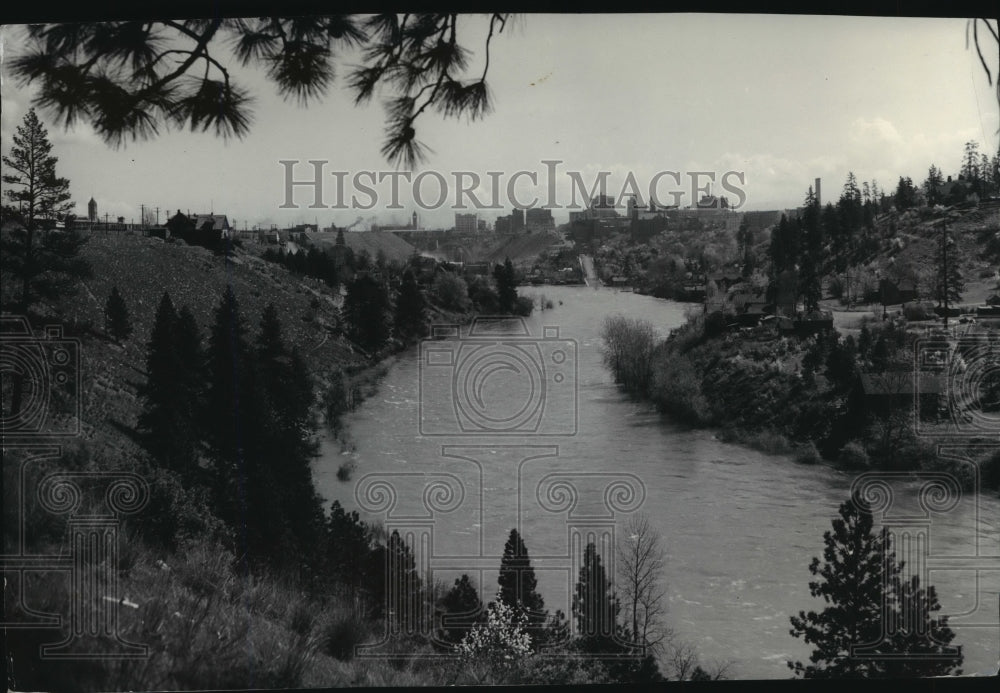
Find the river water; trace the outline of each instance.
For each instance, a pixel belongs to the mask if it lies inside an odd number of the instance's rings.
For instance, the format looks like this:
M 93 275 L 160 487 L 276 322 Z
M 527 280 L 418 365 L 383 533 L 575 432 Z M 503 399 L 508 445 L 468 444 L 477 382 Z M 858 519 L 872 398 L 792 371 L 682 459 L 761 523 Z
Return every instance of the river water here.
M 492 597 L 500 558 L 509 529 L 518 527 L 528 548 L 547 607 L 567 612 L 582 544 L 595 537 L 607 563 L 614 558 L 602 536 L 627 541 L 621 530 L 630 513 L 644 513 L 662 538 L 666 551 L 667 625 L 696 647 L 703 662 L 731 660 L 735 678 L 788 678 L 787 659 L 807 660 L 811 647 L 789 634 L 789 615 L 823 606 L 809 596 L 809 561 L 823 553 L 823 538 L 840 503 L 847 499 L 855 476 L 823 465 L 804 466 L 783 455 L 768 455 L 719 441 L 711 431 L 687 429 L 619 392 L 601 361 L 599 333 L 604 316 L 617 313 L 649 320 L 665 335 L 684 321 L 685 305 L 621 291 L 583 287 L 522 287 L 521 294 L 546 297 L 554 306 L 524 320 L 525 336 L 514 323 L 495 327 L 508 337 L 493 342 L 489 325 L 476 328 L 484 341 L 445 339 L 400 356 L 370 399 L 344 420 L 357 449 L 342 453 L 338 444 L 326 440 L 313 472 L 320 494 L 413 537 L 419 560 L 447 585 L 466 572 Z M 1000 503 L 994 495 L 964 494 L 947 510 L 930 513 L 929 577 L 965 651 L 964 673 L 995 672 L 1000 648 Z M 914 481 L 891 479 L 896 504 L 891 512 L 918 507 Z M 337 468 L 352 459 L 357 468 L 349 482 L 338 481 Z

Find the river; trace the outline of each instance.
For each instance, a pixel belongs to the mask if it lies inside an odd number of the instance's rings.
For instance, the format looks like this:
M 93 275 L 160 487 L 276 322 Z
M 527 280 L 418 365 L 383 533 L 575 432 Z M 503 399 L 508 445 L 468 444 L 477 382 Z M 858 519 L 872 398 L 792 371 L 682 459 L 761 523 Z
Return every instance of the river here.
M 822 607 L 809 596 L 809 561 L 823 553 L 823 538 L 840 503 L 847 499 L 855 476 L 824 465 L 804 466 L 786 456 L 765 454 L 719 441 L 711 431 L 685 428 L 619 392 L 601 361 L 599 333 L 603 316 L 618 313 L 650 320 L 663 334 L 683 322 L 685 305 L 621 291 L 583 287 L 522 287 L 521 294 L 545 297 L 554 304 L 524 321 L 531 338 L 543 336 L 545 326 L 558 326 L 559 333 L 526 350 L 493 354 L 499 370 L 481 369 L 480 380 L 464 365 L 477 357 L 456 351 L 447 339 L 420 366 L 421 354 L 414 349 L 397 359 L 373 396 L 344 420 L 357 449 L 347 454 L 327 440 L 313 470 L 321 496 L 359 510 L 365 519 L 381 521 L 429 537 L 422 553 L 437 578 L 449 583 L 466 571 L 493 596 L 502 548 L 511 527 L 519 527 L 535 566 L 547 608 L 568 610 L 570 588 L 576 578 L 574 532 L 602 536 L 612 523 L 619 532 L 630 512 L 646 513 L 666 547 L 667 622 L 677 635 L 695 645 L 703 662 L 731 660 L 735 678 L 788 678 L 787 659 L 807 660 L 811 647 L 789 634 L 791 613 Z M 1000 645 L 998 593 L 1000 589 L 1000 503 L 994 495 L 963 495 L 954 508 L 931 515 L 931 580 L 964 650 L 964 673 L 995 672 Z M 547 389 L 510 369 L 519 367 L 518 355 L 545 360 Z M 915 500 L 914 484 L 894 481 L 900 504 Z M 351 481 L 337 481 L 337 468 L 350 458 L 357 466 Z M 447 384 L 454 378 L 475 388 L 466 400 Z M 491 414 L 484 409 L 488 402 L 523 403 Z M 395 506 L 388 508 L 386 494 L 394 494 Z

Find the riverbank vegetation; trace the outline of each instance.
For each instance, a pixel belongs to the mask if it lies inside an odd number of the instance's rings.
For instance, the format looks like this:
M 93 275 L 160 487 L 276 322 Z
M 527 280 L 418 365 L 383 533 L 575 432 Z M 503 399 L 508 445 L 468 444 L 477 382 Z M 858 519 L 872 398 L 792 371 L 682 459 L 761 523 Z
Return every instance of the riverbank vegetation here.
M 950 470 L 970 489 L 974 487 L 977 477 L 984 488 L 1000 488 L 1000 455 L 987 456 L 976 445 L 977 437 L 969 436 L 967 461 L 947 461 L 937 454 L 934 435 L 917 428 L 919 422 L 945 422 L 955 405 L 939 390 L 918 393 L 915 408 L 913 362 L 917 338 L 902 319 L 864 321 L 857 338 L 833 331 L 804 337 L 782 334 L 766 325 L 743 331 L 729 331 L 722 315 L 694 313 L 665 340 L 656 340 L 652 324 L 610 315 L 602 330 L 605 363 L 620 385 L 635 396 L 654 402 L 661 411 L 693 426 L 717 428 L 722 439 L 747 444 L 770 453 L 793 453 L 800 461 L 814 463 L 822 459 L 849 469 Z M 989 388 L 1000 385 L 989 380 Z

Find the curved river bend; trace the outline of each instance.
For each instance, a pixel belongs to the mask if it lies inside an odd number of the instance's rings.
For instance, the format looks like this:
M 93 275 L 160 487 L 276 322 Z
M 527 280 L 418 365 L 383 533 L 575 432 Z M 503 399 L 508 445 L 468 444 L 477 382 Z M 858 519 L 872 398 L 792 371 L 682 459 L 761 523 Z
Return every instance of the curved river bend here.
M 680 637 L 695 644 L 703 661 L 732 660 L 736 678 L 788 678 L 788 658 L 806 661 L 811 648 L 789 634 L 791 613 L 822 607 L 808 595 L 809 561 L 822 554 L 823 536 L 842 501 L 848 497 L 854 476 L 823 466 L 802 466 L 785 456 L 767 455 L 717 440 L 711 431 L 685 429 L 620 393 L 601 362 L 599 329 L 605 315 L 616 313 L 651 320 L 664 335 L 683 322 L 685 305 L 620 291 L 582 287 L 521 288 L 525 295 L 544 296 L 556 305 L 524 321 L 532 337 L 543 337 L 545 326 L 558 326 L 559 336 L 536 343 L 519 336 L 510 341 L 530 347 L 494 353 L 499 368 L 462 369 L 477 358 L 476 353 L 456 352 L 446 340 L 423 369 L 416 349 L 401 356 L 381 382 L 377 393 L 344 420 L 358 450 L 342 454 L 335 443 L 324 442 L 323 455 L 314 463 L 314 476 L 322 497 L 427 539 L 421 552 L 437 578 L 449 584 L 465 571 L 492 597 L 502 548 L 511 527 L 519 526 L 535 565 L 546 607 L 568 612 L 568 593 L 576 577 L 577 531 L 602 536 L 637 510 L 646 514 L 666 545 L 667 622 Z M 1000 647 L 998 593 L 1000 589 L 1000 503 L 995 496 L 966 496 L 953 509 L 931 515 L 931 579 L 965 653 L 964 673 L 995 671 Z M 522 366 L 526 358 L 544 360 L 546 389 L 540 418 L 534 408 L 542 384 L 504 368 Z M 916 506 L 914 485 L 894 481 L 899 504 Z M 470 394 L 459 402 L 467 427 L 456 431 L 455 380 Z M 353 456 L 357 469 L 350 482 L 337 481 L 337 468 Z M 510 408 L 478 419 L 490 402 L 510 403 Z M 492 435 L 508 425 L 520 426 L 518 436 Z M 973 564 L 991 568 L 976 575 Z

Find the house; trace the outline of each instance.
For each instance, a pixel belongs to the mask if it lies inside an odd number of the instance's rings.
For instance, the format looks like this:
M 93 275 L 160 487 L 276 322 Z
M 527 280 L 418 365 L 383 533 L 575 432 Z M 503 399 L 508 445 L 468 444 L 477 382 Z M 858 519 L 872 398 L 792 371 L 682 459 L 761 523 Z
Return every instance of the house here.
M 1000 295 L 994 294 L 985 299 L 985 303 L 990 306 L 1000 306 Z
M 908 279 L 904 279 L 897 283 L 885 278 L 880 280 L 879 290 L 882 303 L 887 305 L 900 304 L 917 300 L 918 296 L 915 282 Z
M 226 215 L 212 214 L 196 214 L 190 217 L 196 231 L 201 232 L 210 232 L 219 233 L 219 238 L 228 238 L 231 232 L 231 228 Z
M 738 270 L 720 270 L 707 275 L 708 281 L 714 282 L 719 291 L 725 293 L 733 285 L 743 280 L 741 274 Z
M 794 317 L 784 316 L 779 316 L 777 323 L 779 331 L 787 333 L 793 333 L 800 337 L 804 337 L 833 330 L 833 319 L 831 311 L 814 311 L 809 313 L 799 312 Z

